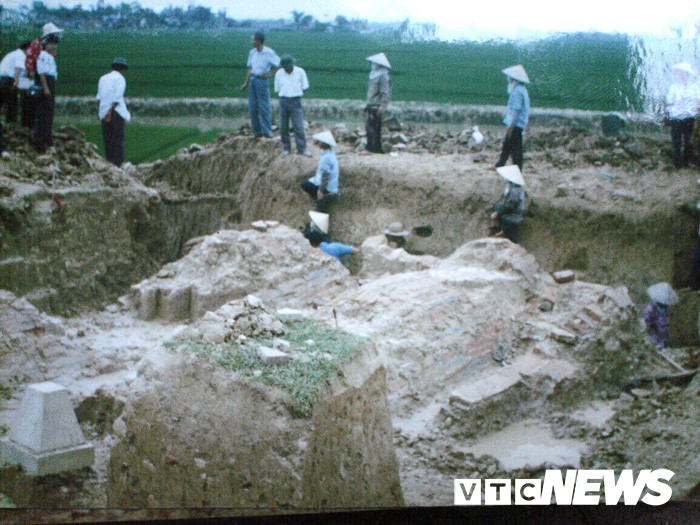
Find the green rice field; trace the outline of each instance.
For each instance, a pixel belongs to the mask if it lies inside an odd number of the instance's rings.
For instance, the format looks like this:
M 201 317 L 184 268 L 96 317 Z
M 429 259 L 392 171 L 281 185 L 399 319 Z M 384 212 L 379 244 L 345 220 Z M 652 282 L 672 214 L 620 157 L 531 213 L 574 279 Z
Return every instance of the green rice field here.
M 167 158 L 178 152 L 179 149 L 186 147 L 193 143 L 205 144 L 214 142 L 221 131 L 216 129 L 203 131 L 196 127 L 187 127 L 150 125 L 135 123 L 129 123 L 126 129 L 126 161 L 136 164 Z M 101 127 L 99 123 L 80 123 L 70 123 L 85 134 L 86 140 L 97 145 L 100 155 L 104 156 L 104 150 Z M 59 121 L 58 125 L 65 123 Z
M 280 55 L 290 53 L 308 73 L 311 86 L 306 96 L 316 98 L 361 99 L 365 97 L 369 67 L 364 57 L 380 51 L 386 52 L 391 62 L 394 100 L 468 104 L 504 104 L 506 99 L 506 81 L 500 70 L 516 63 L 523 63 L 533 82 L 530 88 L 531 99 L 539 107 L 587 109 L 604 111 L 633 109 L 641 104 L 634 86 L 634 64 L 628 36 L 585 33 L 567 34 L 529 42 L 499 41 L 453 43 L 441 42 L 400 43 L 389 36 L 296 32 L 270 32 L 266 43 Z M 59 72 L 58 95 L 94 96 L 98 78 L 108 70 L 113 57 L 124 56 L 129 62 L 127 97 L 240 97 L 246 95 L 239 88 L 244 78 L 251 33 L 239 31 L 134 31 L 103 31 L 99 32 L 65 32 L 60 45 L 58 59 Z M 1 33 L 3 54 L 11 49 L 21 37 L 32 36 L 32 32 L 15 29 Z

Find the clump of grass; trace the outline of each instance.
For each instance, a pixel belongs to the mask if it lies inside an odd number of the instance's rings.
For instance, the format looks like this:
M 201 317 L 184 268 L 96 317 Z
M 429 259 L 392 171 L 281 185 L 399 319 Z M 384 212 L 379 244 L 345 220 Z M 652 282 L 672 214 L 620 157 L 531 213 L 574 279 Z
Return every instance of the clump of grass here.
M 5 400 L 11 399 L 17 389 L 20 385 L 28 380 L 28 376 L 19 376 L 15 375 L 7 379 L 5 383 L 0 383 L 0 401 Z
M 299 323 L 288 323 L 289 333 L 283 338 L 289 342 L 294 352 L 299 357 L 284 365 L 272 365 L 264 363 L 257 355 L 258 346 L 272 346 L 273 339 L 267 338 L 248 339 L 242 346 L 234 342 L 218 344 L 195 341 L 185 341 L 170 346 L 178 351 L 204 356 L 226 369 L 233 371 L 244 377 L 278 387 L 289 393 L 293 401 L 292 414 L 296 417 L 310 417 L 314 401 L 322 385 L 336 374 L 344 361 L 354 354 L 362 342 L 362 338 L 335 330 L 327 326 L 313 321 L 304 321 Z M 307 340 L 314 340 L 314 345 L 306 345 Z
M 0 493 L 0 508 L 16 508 L 16 506 L 12 500 L 6 495 L 2 493 Z

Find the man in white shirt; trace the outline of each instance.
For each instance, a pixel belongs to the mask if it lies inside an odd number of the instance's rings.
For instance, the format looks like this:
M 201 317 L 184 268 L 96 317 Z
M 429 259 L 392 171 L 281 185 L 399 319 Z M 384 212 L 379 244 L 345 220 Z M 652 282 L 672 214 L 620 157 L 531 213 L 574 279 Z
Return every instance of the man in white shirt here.
M 291 148 L 291 143 L 289 129 L 289 120 L 291 116 L 297 150 L 298 154 L 311 157 L 311 153 L 306 148 L 303 111 L 301 101 L 304 91 L 309 88 L 308 78 L 303 68 L 295 66 L 294 58 L 286 54 L 280 61 L 281 68 L 276 71 L 274 82 L 274 90 L 279 94 L 279 119 L 281 139 L 283 146 L 283 156 L 289 155 Z
M 0 112 L 4 106 L 6 109 L 6 122 L 16 124 L 18 112 L 18 90 L 21 73 L 25 67 L 26 50 L 32 42 L 28 41 L 20 44 L 19 48 L 5 55 L 0 63 Z
M 57 52 L 59 40 L 58 34 L 49 34 L 43 41 L 43 48 L 36 62 L 36 73 L 38 77 L 38 84 L 42 90 L 38 104 L 34 126 L 34 139 L 36 148 L 39 153 L 46 153 L 49 148 L 53 146 L 52 131 L 54 116 L 57 75 L 57 66 L 55 58 Z
M 249 114 L 254 138 L 265 137 L 272 138 L 272 130 L 270 108 L 270 99 L 268 79 L 274 75 L 280 63 L 279 57 L 271 48 L 264 46 L 265 37 L 263 33 L 257 31 L 252 38 L 252 48 L 249 53 L 247 63 L 247 73 L 245 81 L 241 86 L 242 90 L 249 89 Z
M 102 126 L 106 160 L 119 167 L 124 162 L 125 150 L 125 126 L 131 119 L 124 97 L 127 82 L 122 74 L 130 68 L 124 58 L 115 58 L 111 65 L 113 71 L 102 76 L 98 83 L 98 92 L 96 97 L 99 102 L 98 107 L 98 116 Z
M 692 152 L 691 138 L 696 117 L 700 112 L 700 87 L 697 82 L 697 74 L 688 62 L 672 65 L 671 69 L 676 81 L 670 87 L 666 99 L 668 121 L 671 128 L 674 166 L 678 168 L 688 167 Z

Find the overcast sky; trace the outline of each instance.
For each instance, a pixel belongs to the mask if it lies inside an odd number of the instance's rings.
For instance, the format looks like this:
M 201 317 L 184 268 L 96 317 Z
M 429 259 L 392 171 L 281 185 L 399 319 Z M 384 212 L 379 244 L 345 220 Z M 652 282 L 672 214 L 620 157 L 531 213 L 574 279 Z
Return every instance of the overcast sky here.
M 358 17 L 376 21 L 395 21 L 407 18 L 414 22 L 435 22 L 443 36 L 467 37 L 474 33 L 500 34 L 504 37 L 513 37 L 533 31 L 595 31 L 643 34 L 666 34 L 681 26 L 694 37 L 700 28 L 700 0 L 666 0 L 661 3 L 642 0 L 585 0 L 581 1 L 545 0 L 309 0 L 140 0 L 141 5 L 158 10 L 168 6 L 204 5 L 216 10 L 225 9 L 228 16 L 238 19 L 251 18 L 290 18 L 291 10 L 304 11 L 323 21 L 328 21 L 341 14 L 349 18 Z M 96 1 L 60 0 L 43 0 L 49 6 L 93 5 Z M 3 0 L 3 5 L 10 7 L 31 3 L 26 0 Z M 107 0 L 108 3 L 119 4 L 121 0 Z

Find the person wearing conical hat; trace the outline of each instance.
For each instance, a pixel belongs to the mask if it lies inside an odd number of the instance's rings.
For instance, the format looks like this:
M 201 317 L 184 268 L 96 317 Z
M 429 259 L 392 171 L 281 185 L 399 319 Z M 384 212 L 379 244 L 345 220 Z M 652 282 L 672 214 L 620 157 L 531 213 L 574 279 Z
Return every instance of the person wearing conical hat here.
M 667 122 L 670 126 L 673 148 L 673 158 L 674 164 L 677 169 L 688 166 L 692 153 L 691 138 L 696 117 L 700 112 L 700 86 L 697 81 L 697 74 L 690 64 L 684 62 L 672 66 L 671 70 L 675 80 L 669 89 L 666 99 Z
M 388 105 L 391 99 L 391 80 L 389 74 L 391 66 L 387 58 L 384 53 L 379 53 L 366 58 L 371 64 L 371 70 L 369 76 L 369 82 L 367 96 L 367 104 L 364 111 L 367 113 L 366 128 L 366 139 L 367 141 L 366 150 L 375 153 L 382 153 L 382 140 L 381 136 L 382 116 L 388 108 Z
M 331 238 L 328 234 L 329 230 L 329 216 L 328 214 L 315 211 L 309 211 L 309 222 L 303 233 L 304 237 L 309 241 L 312 246 L 318 247 L 321 242 L 331 242 Z
M 647 332 L 650 339 L 653 344 L 662 349 L 670 346 L 670 318 L 671 314 L 670 307 L 679 302 L 678 296 L 671 286 L 671 285 L 665 282 L 661 282 L 653 285 L 647 289 L 647 293 L 651 301 L 644 310 L 643 316 L 643 320 L 647 328 Z
M 521 173 L 517 165 L 510 165 L 508 166 L 498 167 L 497 171 L 507 182 L 502 200 L 493 205 L 491 218 L 497 221 L 500 231 L 502 235 L 517 244 L 519 226 L 523 221 L 526 201 L 525 182 Z
M 129 69 L 126 59 L 119 57 L 113 60 L 111 65 L 112 71 L 102 76 L 98 82 L 98 90 L 96 98 L 98 102 L 98 117 L 101 122 L 106 160 L 118 167 L 124 162 L 125 152 L 125 124 L 131 120 L 131 115 L 127 108 L 124 96 L 126 88 L 126 81 L 123 74 Z
M 328 234 L 329 230 L 329 214 L 313 211 L 309 211 L 310 222 L 303 234 L 309 241 L 312 246 L 318 248 L 325 253 L 334 257 L 342 264 L 342 256 L 357 253 L 358 249 L 352 246 L 337 242 L 333 242 Z
M 296 65 L 293 57 L 285 54 L 280 61 L 280 67 L 277 71 L 274 78 L 274 89 L 279 95 L 279 124 L 281 140 L 283 147 L 282 156 L 290 155 L 291 148 L 291 139 L 289 129 L 289 121 L 291 117 L 297 153 L 308 157 L 312 156 L 306 147 L 306 139 L 304 127 L 304 119 L 302 105 L 302 98 L 304 93 L 309 87 L 308 79 L 304 69 Z
M 501 154 L 496 167 L 504 166 L 511 155 L 513 161 L 522 171 L 523 165 L 523 132 L 527 125 L 529 117 L 530 104 L 529 94 L 525 86 L 531 81 L 522 65 L 514 65 L 501 71 L 508 77 L 507 91 L 509 95 L 506 115 L 503 122 L 507 128 Z
M 321 156 L 317 170 L 314 176 L 303 182 L 301 186 L 303 190 L 315 199 L 317 211 L 325 213 L 328 213 L 331 204 L 337 197 L 339 186 L 339 167 L 336 155 L 334 150 L 336 143 L 331 132 L 325 129 L 323 132 L 313 135 L 313 139 L 322 150 Z

